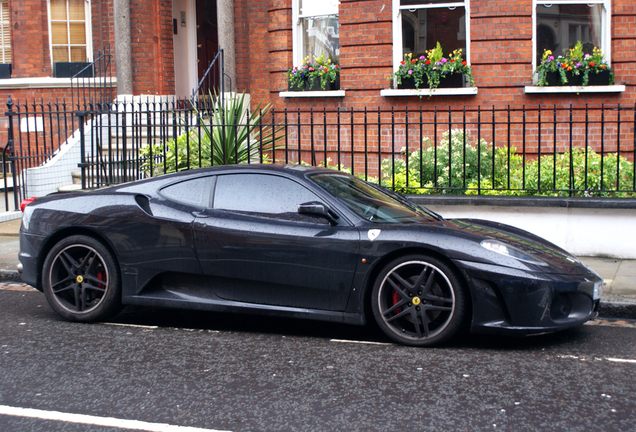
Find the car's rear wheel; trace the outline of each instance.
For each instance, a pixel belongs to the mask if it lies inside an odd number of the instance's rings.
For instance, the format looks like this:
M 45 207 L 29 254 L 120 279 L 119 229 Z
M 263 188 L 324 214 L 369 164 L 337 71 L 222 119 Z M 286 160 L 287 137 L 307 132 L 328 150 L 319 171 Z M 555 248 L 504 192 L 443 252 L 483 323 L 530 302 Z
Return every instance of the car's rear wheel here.
M 43 268 L 43 288 L 48 302 L 57 313 L 66 319 L 73 321 L 88 322 L 101 320 L 116 314 L 121 308 L 121 286 L 119 272 L 112 254 L 102 243 L 92 237 L 81 235 L 74 235 L 66 238 L 58 242 L 49 252 L 45 260 Z
M 383 269 L 376 280 L 372 293 L 372 309 L 375 320 L 383 332 L 394 340 L 402 344 L 416 346 L 432 346 L 447 341 L 457 333 L 461 327 L 467 306 L 465 291 L 460 278 L 452 268 L 445 263 L 433 257 L 418 255 L 413 255 L 394 260 Z

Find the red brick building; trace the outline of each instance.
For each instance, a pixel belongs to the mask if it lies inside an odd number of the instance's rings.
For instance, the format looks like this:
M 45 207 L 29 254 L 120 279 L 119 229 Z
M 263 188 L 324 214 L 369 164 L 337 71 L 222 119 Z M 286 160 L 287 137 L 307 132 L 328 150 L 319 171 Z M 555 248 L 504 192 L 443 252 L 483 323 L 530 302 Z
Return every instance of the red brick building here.
M 116 76 L 120 95 L 125 80 L 129 80 L 131 94 L 189 96 L 220 44 L 225 50 L 225 67 L 233 81 L 232 88 L 249 93 L 253 104 L 266 101 L 278 109 L 325 109 L 411 110 L 458 107 L 487 109 L 491 107 L 553 107 L 615 105 L 632 106 L 636 105 L 636 3 L 630 0 L 364 0 L 272 0 L 257 2 L 245 0 L 130 0 L 128 10 L 114 12 L 122 0 L 1 0 L 2 50 L 4 75 L 0 80 L 0 103 L 5 103 L 10 94 L 14 101 L 69 99 L 70 72 L 96 59 L 97 52 L 107 47 L 115 54 L 112 71 Z M 387 77 L 398 68 L 404 54 L 411 52 L 417 57 L 440 42 L 445 54 L 459 47 L 471 68 L 475 84 L 420 94 L 413 90 L 397 90 Z M 580 41 L 589 52 L 594 46 L 601 48 L 615 75 L 615 85 L 580 88 L 538 87 L 533 73 L 545 48 L 559 55 Z M 293 66 L 299 66 L 305 57 L 324 53 L 333 58 L 340 68 L 340 89 L 315 93 L 287 92 L 287 72 Z M 129 19 L 129 41 L 117 30 L 118 18 Z M 123 67 L 129 68 L 132 76 L 122 79 Z M 469 113 L 469 121 L 479 121 L 476 112 Z M 117 57 L 122 46 L 131 54 Z M 633 134 L 633 128 L 620 130 L 621 135 Z M 568 136 L 559 137 L 559 146 L 568 141 Z M 513 139 L 520 140 L 520 134 L 512 131 Z
M 560 1 L 529 0 L 519 1 L 353 0 L 312 2 L 308 0 L 272 0 L 260 2 L 237 0 L 233 2 L 235 55 L 226 55 L 226 61 L 234 59 L 238 89 L 249 92 L 255 101 L 270 101 L 277 107 L 319 106 L 376 107 L 436 105 L 492 105 L 609 103 L 633 104 L 635 84 L 636 4 L 628 0 Z M 114 52 L 116 45 L 113 1 L 93 0 L 2 0 L 2 62 L 11 65 L 10 76 L 0 80 L 0 91 L 3 98 L 62 97 L 66 95 L 64 70 L 56 70 L 56 64 L 91 62 L 98 51 L 108 46 Z M 206 60 L 202 40 L 209 44 L 209 33 L 228 32 L 228 28 L 217 28 L 216 1 L 190 0 L 159 1 L 131 0 L 130 5 L 130 39 L 133 94 L 179 94 L 177 88 L 189 72 L 183 72 L 183 49 L 197 53 L 186 60 L 193 69 Z M 625 86 L 592 93 L 579 92 L 534 93 L 533 72 L 543 47 L 558 47 L 561 51 L 577 40 L 602 48 L 615 74 L 617 84 Z M 461 47 L 473 71 L 475 90 L 422 98 L 386 91 L 392 84 L 387 78 L 397 67 L 405 50 L 412 50 L 419 55 L 440 41 L 445 52 Z M 324 95 L 318 98 L 279 97 L 287 89 L 286 71 L 308 54 L 322 51 L 312 46 L 322 37 L 331 38 L 331 52 L 338 57 L 341 70 L 340 87 L 345 96 Z M 193 34 L 186 47 L 182 38 Z

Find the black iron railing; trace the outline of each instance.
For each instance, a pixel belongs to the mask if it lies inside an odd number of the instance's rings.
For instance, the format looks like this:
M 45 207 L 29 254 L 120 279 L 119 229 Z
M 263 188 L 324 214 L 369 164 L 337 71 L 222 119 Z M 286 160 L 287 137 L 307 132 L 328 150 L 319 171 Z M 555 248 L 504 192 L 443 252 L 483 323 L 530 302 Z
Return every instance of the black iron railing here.
M 229 76 L 225 73 L 224 64 L 224 52 L 221 48 L 207 68 L 200 80 L 196 89 L 194 89 L 191 97 L 192 101 L 196 102 L 206 98 L 213 94 L 222 95 L 227 91 L 231 90 L 232 86 L 232 83 Z M 225 80 L 226 79 L 230 80 L 228 87 L 226 89 Z
M 636 190 L 634 160 L 634 151 L 636 120 L 633 106 L 601 106 L 473 108 L 365 110 L 277 110 L 268 112 L 251 131 L 247 143 L 249 156 L 244 162 L 304 163 L 341 169 L 400 191 L 414 193 L 593 196 L 633 196 Z M 215 164 L 213 152 L 224 151 L 224 145 L 214 141 L 214 130 L 226 138 L 248 126 L 245 113 L 240 124 L 215 123 L 201 112 L 212 113 L 219 108 L 177 102 L 153 101 L 119 107 L 117 124 L 102 125 L 109 130 L 105 135 L 117 137 L 116 144 L 110 144 L 108 155 L 92 165 L 95 179 L 89 186 L 96 186 Z M 109 176 L 115 172 L 119 173 L 117 179 Z
M 429 108 L 411 109 L 310 109 L 229 112 L 237 108 L 230 104 L 221 106 L 208 98 L 195 101 L 158 98 L 149 100 L 123 103 L 87 104 L 71 107 L 64 104 L 8 104 L 9 132 L 2 163 L 6 190 L 9 175 L 13 174 L 15 202 L 9 203 L 5 193 L 5 208 L 9 208 L 30 195 L 26 180 L 29 170 L 46 162 L 74 132 L 81 146 L 82 187 L 87 188 L 100 187 L 172 172 L 225 163 L 251 163 L 270 162 L 318 165 L 344 170 L 368 180 L 408 193 L 635 197 L 636 190 L 635 145 L 636 107 L 617 105 L 550 107 Z
M 95 60 L 73 76 L 71 79 L 71 92 L 72 104 L 76 107 L 100 104 L 106 106 L 114 100 L 116 96 L 116 90 L 112 76 L 112 57 L 109 45 L 101 50 L 97 51 Z

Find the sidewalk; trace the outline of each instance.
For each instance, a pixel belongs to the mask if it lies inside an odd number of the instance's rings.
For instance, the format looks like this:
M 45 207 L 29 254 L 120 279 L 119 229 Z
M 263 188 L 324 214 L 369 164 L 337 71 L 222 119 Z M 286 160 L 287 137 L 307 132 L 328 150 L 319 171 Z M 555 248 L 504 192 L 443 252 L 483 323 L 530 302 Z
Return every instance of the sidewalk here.
M 636 260 L 624 260 L 605 258 L 593 258 L 581 257 L 582 261 L 601 275 L 604 279 L 604 288 L 599 313 L 601 317 L 610 318 L 636 319 Z M 19 239 L 18 234 L 21 223 L 20 219 L 0 223 L 0 283 L 22 283 L 16 268 L 18 263 Z

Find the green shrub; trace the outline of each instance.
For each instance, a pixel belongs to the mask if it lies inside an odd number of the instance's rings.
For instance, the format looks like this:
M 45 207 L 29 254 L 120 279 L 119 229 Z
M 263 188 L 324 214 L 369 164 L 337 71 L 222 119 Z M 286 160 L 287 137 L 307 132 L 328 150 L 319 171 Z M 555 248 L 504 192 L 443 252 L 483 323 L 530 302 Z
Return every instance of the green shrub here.
M 394 187 L 399 193 L 424 194 L 448 194 L 538 196 L 579 196 L 634 197 L 634 193 L 617 191 L 633 189 L 634 164 L 623 157 L 608 153 L 601 161 L 601 156 L 588 147 L 587 154 L 583 148 L 572 149 L 572 162 L 569 153 L 543 156 L 539 159 L 526 159 L 524 168 L 523 155 L 517 153 L 515 148 L 500 147 L 493 150 L 492 144 L 482 139 L 477 143 L 460 129 L 444 133 L 436 149 L 430 138 L 423 138 L 422 149 L 408 153 L 408 168 L 405 154 L 383 160 L 381 180 L 383 186 Z M 601 163 L 603 163 L 603 188 L 611 192 L 601 192 Z M 617 181 L 617 166 L 620 165 L 620 174 Z M 583 192 L 570 192 L 571 188 Z

